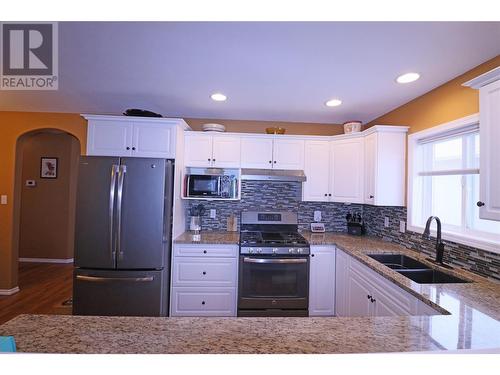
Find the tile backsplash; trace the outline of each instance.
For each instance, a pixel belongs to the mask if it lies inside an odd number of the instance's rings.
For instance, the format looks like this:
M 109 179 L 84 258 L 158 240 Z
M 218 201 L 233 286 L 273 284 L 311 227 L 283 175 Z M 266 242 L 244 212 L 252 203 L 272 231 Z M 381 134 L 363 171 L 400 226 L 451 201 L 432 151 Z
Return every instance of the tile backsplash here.
M 346 232 L 346 214 L 350 212 L 363 214 L 368 234 L 423 252 L 431 257 L 435 257 L 435 239 L 427 240 L 422 238 L 421 234 L 409 231 L 405 233 L 399 232 L 399 221 L 407 221 L 406 207 L 381 207 L 368 205 L 320 202 L 301 202 L 301 183 L 295 182 L 278 182 L 242 181 L 241 201 L 215 201 L 191 200 L 187 202 L 187 228 L 189 228 L 189 208 L 200 203 L 205 206 L 206 211 L 202 218 L 202 230 L 226 230 L 227 219 L 229 215 L 233 214 L 237 216 L 239 229 L 241 211 L 289 211 L 298 212 L 299 230 L 309 230 L 315 209 L 322 212 L 322 221 L 325 225 L 327 231 L 340 232 Z M 500 255 L 461 244 L 445 241 L 445 261 L 494 280 L 500 280 Z M 216 218 L 212 220 L 209 216 L 210 209 L 216 209 Z M 389 227 L 384 226 L 384 217 L 389 217 Z
M 251 181 L 242 181 L 241 200 L 237 201 L 215 201 L 189 200 L 187 206 L 187 228 L 189 228 L 189 208 L 200 203 L 205 206 L 206 211 L 202 218 L 202 229 L 207 230 L 226 230 L 227 217 L 232 214 L 238 216 L 238 230 L 239 228 L 241 211 L 290 211 L 298 213 L 299 229 L 304 230 L 310 229 L 310 224 L 313 220 L 314 211 L 319 209 L 322 213 L 322 221 L 325 225 L 327 231 L 346 231 L 345 217 L 347 213 L 352 212 L 362 213 L 363 205 L 353 204 L 314 202 L 301 202 L 302 197 L 301 182 L 273 182 Z M 216 209 L 216 219 L 211 219 L 209 215 L 210 209 Z

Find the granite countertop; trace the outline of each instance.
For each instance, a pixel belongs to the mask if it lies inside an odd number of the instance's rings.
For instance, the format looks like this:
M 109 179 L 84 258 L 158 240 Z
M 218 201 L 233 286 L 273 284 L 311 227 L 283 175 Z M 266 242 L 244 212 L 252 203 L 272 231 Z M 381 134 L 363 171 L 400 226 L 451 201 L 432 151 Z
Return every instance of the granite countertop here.
M 142 317 L 99 317 L 40 315 L 21 315 L 0 326 L 0 335 L 14 335 L 20 352 L 93 353 L 351 353 L 425 351 L 466 349 L 487 349 L 500 348 L 500 285 L 466 271 L 456 269 L 451 272 L 474 282 L 465 284 L 417 284 L 375 261 L 366 255 L 370 253 L 404 253 L 429 264 L 422 255 L 401 246 L 370 237 L 356 237 L 334 233 L 314 234 L 304 232 L 304 236 L 314 245 L 334 245 L 430 305 L 447 314 L 430 316 L 371 317 L 259 318 L 150 318 Z M 194 243 L 186 238 L 182 235 L 179 243 Z M 220 237 L 212 231 L 213 239 L 220 241 Z
M 202 231 L 197 235 L 192 232 L 186 231 L 176 238 L 174 239 L 174 243 L 183 244 L 239 244 L 239 232 L 217 231 Z

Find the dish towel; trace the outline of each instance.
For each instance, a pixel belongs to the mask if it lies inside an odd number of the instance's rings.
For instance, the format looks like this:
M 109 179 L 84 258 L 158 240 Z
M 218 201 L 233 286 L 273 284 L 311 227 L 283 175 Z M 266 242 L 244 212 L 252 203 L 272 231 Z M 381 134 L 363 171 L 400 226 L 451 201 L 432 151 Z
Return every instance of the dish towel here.
M 0 336 L 0 352 L 16 352 L 16 348 L 15 341 L 13 336 Z

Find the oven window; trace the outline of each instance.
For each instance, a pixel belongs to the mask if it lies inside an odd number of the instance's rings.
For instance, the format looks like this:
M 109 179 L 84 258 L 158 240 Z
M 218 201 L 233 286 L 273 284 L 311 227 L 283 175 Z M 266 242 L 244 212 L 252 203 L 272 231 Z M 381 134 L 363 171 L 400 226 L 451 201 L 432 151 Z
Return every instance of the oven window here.
M 290 264 L 276 264 L 266 263 L 260 264 L 243 262 L 242 273 L 242 297 L 252 298 L 253 297 L 268 297 L 275 298 L 279 297 L 290 298 L 301 298 L 307 296 L 308 276 L 308 263 Z

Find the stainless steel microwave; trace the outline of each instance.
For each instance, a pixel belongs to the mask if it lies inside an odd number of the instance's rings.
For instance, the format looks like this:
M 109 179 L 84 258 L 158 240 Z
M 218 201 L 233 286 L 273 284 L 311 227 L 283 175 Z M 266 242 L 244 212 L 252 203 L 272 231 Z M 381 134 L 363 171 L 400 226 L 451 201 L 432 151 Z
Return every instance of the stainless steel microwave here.
M 218 175 L 202 174 L 186 174 L 185 193 L 185 197 L 198 198 L 208 198 L 231 199 L 237 198 L 238 192 L 238 180 L 236 175 L 226 175 L 222 174 Z

